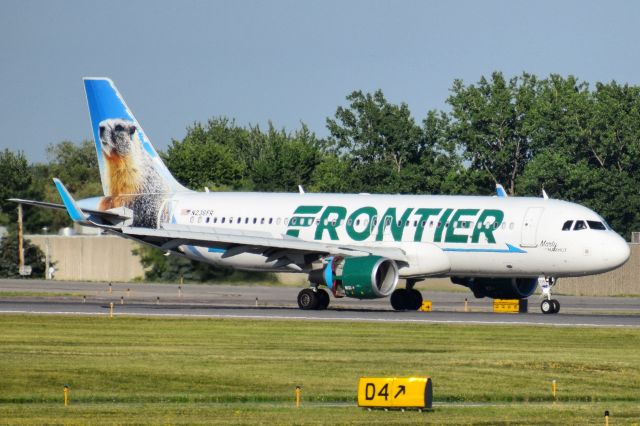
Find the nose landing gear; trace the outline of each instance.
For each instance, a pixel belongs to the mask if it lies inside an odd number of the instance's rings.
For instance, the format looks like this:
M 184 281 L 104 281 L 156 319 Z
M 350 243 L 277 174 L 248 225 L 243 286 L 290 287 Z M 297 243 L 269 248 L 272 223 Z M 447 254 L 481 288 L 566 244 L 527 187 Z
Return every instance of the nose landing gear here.
M 553 277 L 539 277 L 538 282 L 542 291 L 543 300 L 541 303 L 541 310 L 543 314 L 555 314 L 559 313 L 560 309 L 560 304 L 558 300 L 551 298 L 551 291 L 552 287 L 556 284 L 557 280 Z

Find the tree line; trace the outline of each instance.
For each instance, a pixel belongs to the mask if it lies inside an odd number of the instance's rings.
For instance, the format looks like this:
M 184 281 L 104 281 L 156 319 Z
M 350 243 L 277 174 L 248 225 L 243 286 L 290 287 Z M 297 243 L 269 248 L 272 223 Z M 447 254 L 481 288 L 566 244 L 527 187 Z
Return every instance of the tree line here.
M 328 136 L 319 138 L 303 124 L 293 131 L 282 130 L 270 122 L 267 128 L 238 125 L 232 118 L 218 117 L 190 126 L 182 140 L 174 140 L 161 156 L 176 178 L 187 187 L 197 190 L 296 191 L 298 184 L 313 192 L 355 192 L 421 194 L 492 194 L 496 183 L 503 184 L 509 195 L 539 196 L 543 188 L 552 197 L 584 204 L 600 213 L 616 231 L 629 239 L 631 231 L 640 230 L 640 166 L 640 87 L 614 82 L 589 84 L 572 76 L 551 75 L 544 79 L 528 73 L 508 78 L 498 71 L 471 84 L 456 79 L 451 86 L 446 110 L 432 110 L 421 116 L 411 111 L 406 103 L 395 104 L 387 100 L 381 90 L 370 93 L 354 90 L 326 121 Z M 58 176 L 78 198 L 101 194 L 97 162 L 93 142 L 84 141 L 79 144 L 66 141 L 47 147 L 48 163 L 30 165 L 20 151 L 0 151 L 0 224 L 12 226 L 15 221 L 15 206 L 6 202 L 10 196 L 60 202 L 50 177 Z M 25 226 L 29 232 L 38 232 L 45 226 L 53 229 L 70 224 L 63 213 L 26 207 Z M 161 265 L 165 258 L 143 249 L 143 258 L 157 279 L 193 268 L 193 264 Z M 200 272 L 193 279 L 209 279 L 210 274 L 206 268 Z

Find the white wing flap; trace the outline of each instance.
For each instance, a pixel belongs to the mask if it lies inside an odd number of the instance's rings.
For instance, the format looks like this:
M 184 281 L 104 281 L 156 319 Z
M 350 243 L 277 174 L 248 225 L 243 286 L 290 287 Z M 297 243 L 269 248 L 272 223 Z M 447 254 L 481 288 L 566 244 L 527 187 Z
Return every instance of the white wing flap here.
M 242 246 L 267 249 L 276 249 L 309 253 L 318 253 L 330 255 L 341 255 L 352 256 L 375 255 L 386 257 L 401 262 L 407 262 L 407 257 L 404 251 L 399 248 L 389 247 L 354 246 L 333 244 L 322 242 L 307 241 L 294 237 L 257 231 L 234 230 L 217 228 L 170 224 L 165 226 L 161 229 L 153 229 L 137 227 L 123 227 L 118 230 L 123 234 L 141 239 L 153 239 L 158 247 L 166 249 L 174 248 L 180 245 L 190 245 L 206 247 L 227 246 Z

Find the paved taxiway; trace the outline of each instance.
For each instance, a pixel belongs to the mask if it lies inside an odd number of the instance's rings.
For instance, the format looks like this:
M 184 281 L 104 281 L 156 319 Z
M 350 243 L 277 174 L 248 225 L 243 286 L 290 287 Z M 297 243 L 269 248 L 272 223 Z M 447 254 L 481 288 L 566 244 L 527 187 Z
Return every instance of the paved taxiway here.
M 182 316 L 196 317 L 352 321 L 374 321 L 420 323 L 511 324 L 536 325 L 615 327 L 640 327 L 640 297 L 586 297 L 558 296 L 562 306 L 560 315 L 542 315 L 539 310 L 539 297 L 530 297 L 528 314 L 492 314 L 490 299 L 474 299 L 470 293 L 421 290 L 425 298 L 433 301 L 433 312 L 393 312 L 387 299 L 361 301 L 350 299 L 332 299 L 330 309 L 323 311 L 302 311 L 297 308 L 296 299 L 299 288 L 282 286 L 236 285 L 186 285 L 156 284 L 112 284 L 110 291 L 108 283 L 91 283 L 32 280 L 0 280 L 0 313 L 24 313 L 108 315 L 110 301 L 114 303 L 115 315 Z M 464 312 L 465 297 L 468 301 L 469 312 Z

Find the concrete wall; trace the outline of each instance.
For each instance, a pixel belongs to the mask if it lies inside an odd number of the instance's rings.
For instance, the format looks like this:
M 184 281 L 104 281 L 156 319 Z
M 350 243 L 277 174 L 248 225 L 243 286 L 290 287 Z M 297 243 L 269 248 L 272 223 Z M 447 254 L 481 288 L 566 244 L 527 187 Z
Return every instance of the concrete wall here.
M 113 236 L 58 236 L 30 235 L 26 237 L 45 251 L 45 239 L 49 238 L 51 258 L 56 264 L 55 279 L 66 280 L 109 281 L 129 281 L 143 276 L 144 272 L 138 256 L 134 256 L 131 252 L 138 244 L 128 240 Z M 640 244 L 631 244 L 631 258 L 623 267 L 611 272 L 599 275 L 576 278 L 560 278 L 553 291 L 557 294 L 599 296 L 610 295 L 640 295 Z M 279 280 L 290 285 L 306 285 L 307 277 L 303 274 L 277 274 Z
M 55 279 L 62 280 L 103 281 L 130 281 L 144 275 L 144 270 L 141 265 L 139 257 L 132 254 L 132 249 L 136 248 L 138 244 L 126 239 L 108 235 L 94 236 L 79 235 L 71 236 L 45 235 L 26 235 L 25 237 L 46 252 L 46 240 L 49 241 L 50 258 L 55 264 Z

